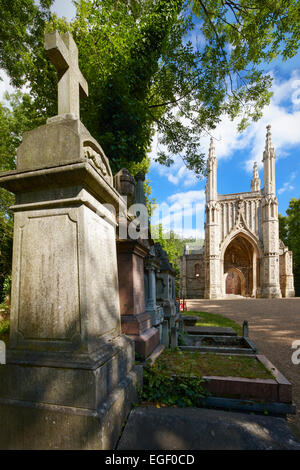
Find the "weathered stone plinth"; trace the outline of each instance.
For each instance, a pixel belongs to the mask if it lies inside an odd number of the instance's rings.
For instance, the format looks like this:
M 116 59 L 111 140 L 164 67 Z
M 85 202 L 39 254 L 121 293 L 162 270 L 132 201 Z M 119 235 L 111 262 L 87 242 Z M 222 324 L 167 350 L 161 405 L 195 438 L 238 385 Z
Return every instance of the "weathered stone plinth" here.
M 112 185 L 112 176 L 108 161 L 99 145 L 74 115 L 66 115 L 50 119 L 48 124 L 26 134 L 18 151 L 17 170 L 0 175 L 0 185 L 16 194 L 13 254 L 11 318 L 10 344 L 7 355 L 7 365 L 0 368 L 0 448 L 83 448 L 108 449 L 115 445 L 125 417 L 136 397 L 136 385 L 138 373 L 134 366 L 134 343 L 121 335 L 116 244 L 115 238 L 116 214 L 124 202 Z
M 156 297 L 157 290 L 156 279 L 156 275 L 160 268 L 160 264 L 159 260 L 156 255 L 155 246 L 151 238 L 151 243 L 150 250 L 145 261 L 145 281 L 146 303 L 146 311 L 151 317 L 151 323 L 159 332 L 159 338 L 160 344 L 162 341 L 162 326 L 164 318 L 164 311 L 162 307 L 156 303 Z
M 163 311 L 163 318 L 168 321 L 169 325 L 169 329 L 175 326 L 178 322 L 180 314 L 176 304 L 175 281 L 175 272 L 172 266 L 169 262 L 168 257 L 166 253 L 161 246 L 160 243 L 155 243 L 155 249 L 156 255 L 159 261 L 159 269 L 156 274 L 156 283 L 157 287 L 156 292 L 156 300 L 157 304 Z
M 145 310 L 144 273 L 144 259 L 149 250 L 148 246 L 140 240 L 118 240 L 117 245 L 120 305 L 122 332 L 132 338 L 135 342 L 136 351 L 144 357 L 148 357 L 159 343 L 159 333 L 157 329 L 152 327 L 151 320 L 151 316 Z
M 265 286 L 262 291 L 262 297 L 271 299 L 272 298 L 282 298 L 282 296 L 280 288 L 277 287 L 279 286 Z
M 100 365 L 100 357 L 94 365 L 77 362 L 72 364 L 66 359 L 65 366 L 59 367 L 13 363 L 13 357 L 9 358 L 10 363 L 0 368 L 0 419 L 1 423 L 0 436 L 0 449 L 112 449 L 117 441 L 124 421 L 137 397 L 136 392 L 137 384 L 141 385 L 142 371 L 137 368 L 132 368 L 134 357 L 134 343 L 124 336 L 119 336 L 106 349 L 102 358 L 104 362 Z M 49 357 L 45 362 L 52 363 Z

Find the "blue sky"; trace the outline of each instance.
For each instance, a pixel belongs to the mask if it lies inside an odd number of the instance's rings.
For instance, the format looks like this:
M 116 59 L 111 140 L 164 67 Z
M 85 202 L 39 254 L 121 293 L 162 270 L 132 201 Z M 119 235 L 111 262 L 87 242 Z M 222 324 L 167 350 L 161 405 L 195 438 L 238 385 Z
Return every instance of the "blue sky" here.
M 271 124 L 272 139 L 276 154 L 276 186 L 280 212 L 284 214 L 292 197 L 300 197 L 300 67 L 300 53 L 286 63 L 279 59 L 267 66 L 265 71 L 271 73 L 274 78 L 273 83 L 273 97 L 269 106 L 264 109 L 263 118 L 257 123 L 253 123 L 240 135 L 236 130 L 236 122 L 231 122 L 226 116 L 213 134 L 218 162 L 218 192 L 223 194 L 241 192 L 250 190 L 253 162 L 258 161 L 260 177 L 263 185 L 262 157 L 265 143 L 266 125 Z M 184 236 L 203 237 L 204 207 L 204 194 L 205 180 L 200 181 L 189 171 L 185 167 L 179 157 L 171 168 L 166 168 L 152 161 L 150 172 L 147 176 L 151 181 L 152 195 L 159 204 L 167 204 L 174 214 L 172 227 Z M 70 20 L 76 11 L 71 0 L 56 0 L 52 8 L 60 16 L 65 16 Z M 181 224 L 176 225 L 176 221 L 181 223 L 181 209 L 182 205 L 188 206 L 187 211 L 190 217 L 186 222 L 186 226 L 182 229 Z M 0 99 L 5 89 L 11 90 L 7 76 L 0 71 L 3 82 L 0 82 Z M 202 148 L 207 154 L 209 145 L 209 136 L 203 139 Z M 155 136 L 153 144 L 151 155 L 155 155 L 157 151 L 157 140 Z M 158 215 L 153 219 L 154 223 L 158 221 Z

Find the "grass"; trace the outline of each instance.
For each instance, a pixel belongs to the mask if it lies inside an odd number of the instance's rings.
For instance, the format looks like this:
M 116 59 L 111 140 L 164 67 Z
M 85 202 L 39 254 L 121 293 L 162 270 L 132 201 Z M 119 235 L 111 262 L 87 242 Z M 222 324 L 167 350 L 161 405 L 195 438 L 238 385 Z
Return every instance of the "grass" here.
M 211 353 L 204 353 L 185 351 L 177 351 L 165 350 L 155 363 L 157 367 L 161 369 L 164 375 L 170 376 L 175 375 L 194 375 L 200 377 L 213 375 L 225 377 L 225 376 L 249 378 L 250 379 L 273 379 L 272 374 L 254 357 L 223 355 Z
M 183 316 L 188 315 L 192 315 L 197 316 L 201 319 L 196 323 L 196 326 L 203 326 L 224 327 L 231 327 L 236 331 L 238 335 L 242 336 L 242 327 L 232 320 L 225 317 L 221 315 L 207 312 L 187 311 L 181 313 Z

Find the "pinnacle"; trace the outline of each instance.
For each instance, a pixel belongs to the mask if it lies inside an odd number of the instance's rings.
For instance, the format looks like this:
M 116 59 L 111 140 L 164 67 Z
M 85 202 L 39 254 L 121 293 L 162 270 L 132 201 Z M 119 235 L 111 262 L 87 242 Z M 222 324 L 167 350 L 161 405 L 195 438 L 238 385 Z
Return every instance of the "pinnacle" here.
M 209 154 L 209 158 L 216 158 L 215 151 L 214 141 L 212 137 L 211 136 L 210 143 Z
M 273 148 L 272 142 L 271 131 L 271 125 L 267 125 L 266 143 L 265 148 L 267 150 L 271 150 L 269 149 Z

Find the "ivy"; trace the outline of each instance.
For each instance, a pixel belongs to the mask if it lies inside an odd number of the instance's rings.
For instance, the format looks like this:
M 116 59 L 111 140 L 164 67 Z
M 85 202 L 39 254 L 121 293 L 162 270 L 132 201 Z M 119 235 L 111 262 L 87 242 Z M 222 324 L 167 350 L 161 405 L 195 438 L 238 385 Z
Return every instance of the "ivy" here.
M 187 407 L 201 407 L 202 398 L 208 395 L 208 392 L 204 389 L 202 385 L 204 381 L 201 377 L 197 377 L 189 375 L 181 376 L 168 376 L 163 365 L 159 363 L 155 362 L 152 367 L 149 365 L 144 368 L 144 376 L 143 389 L 139 391 L 139 397 L 142 402 L 151 402 L 170 406 Z

